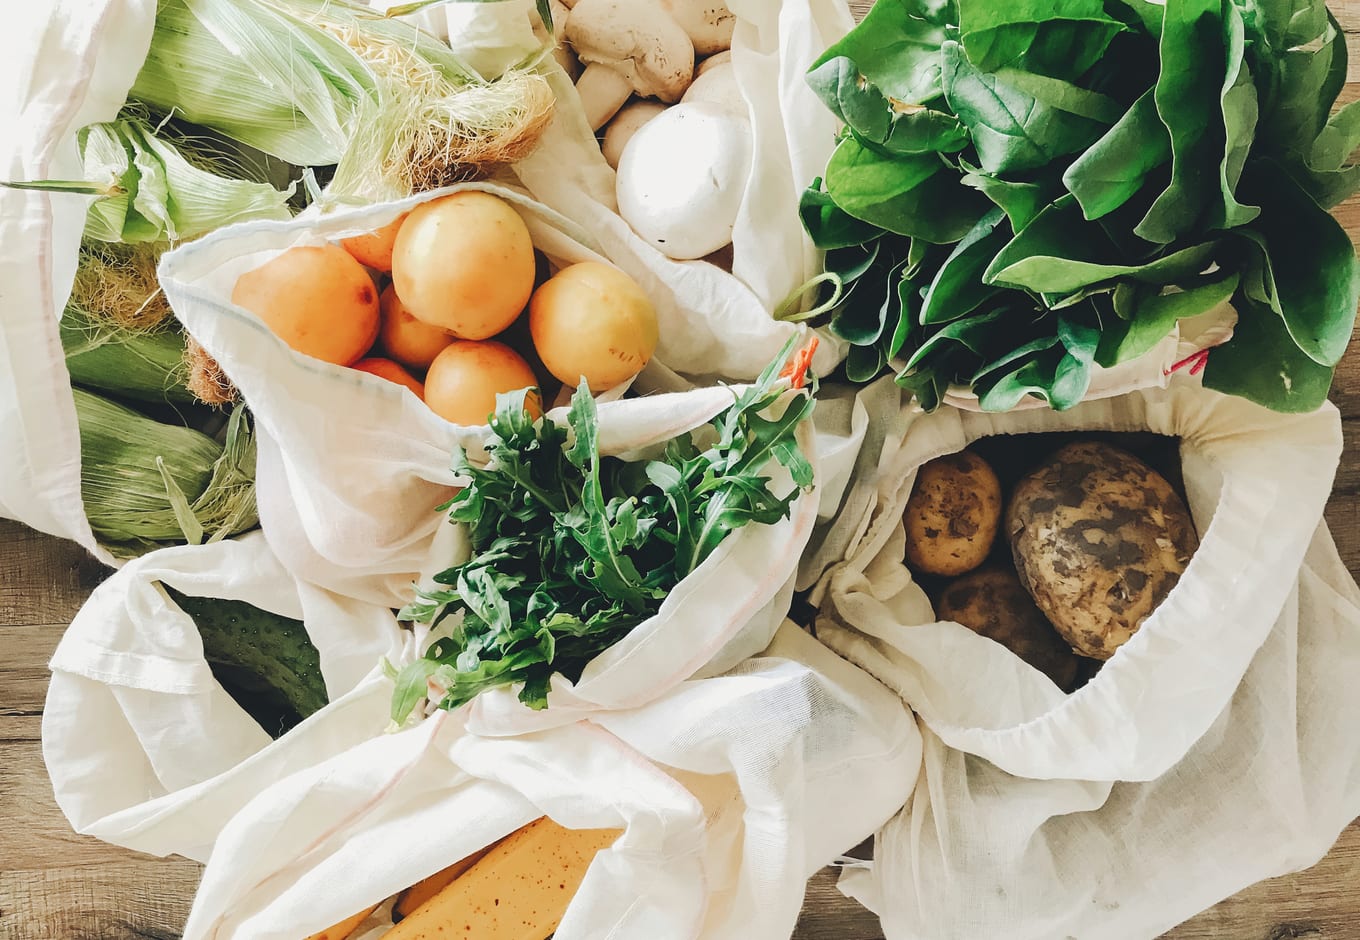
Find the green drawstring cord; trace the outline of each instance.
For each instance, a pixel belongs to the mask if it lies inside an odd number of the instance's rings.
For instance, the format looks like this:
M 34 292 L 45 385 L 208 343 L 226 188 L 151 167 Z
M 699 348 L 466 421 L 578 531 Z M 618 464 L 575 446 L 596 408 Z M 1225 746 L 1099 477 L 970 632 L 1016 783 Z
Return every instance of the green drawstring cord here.
M 779 304 L 773 314 L 775 320 L 785 322 L 795 323 L 807 321 L 832 310 L 840 301 L 844 294 L 844 283 L 842 277 L 835 272 L 825 271 L 802 284 Z M 834 287 L 832 294 L 826 301 L 805 312 L 798 312 L 804 297 L 809 291 L 819 287 L 825 283 L 832 283 Z

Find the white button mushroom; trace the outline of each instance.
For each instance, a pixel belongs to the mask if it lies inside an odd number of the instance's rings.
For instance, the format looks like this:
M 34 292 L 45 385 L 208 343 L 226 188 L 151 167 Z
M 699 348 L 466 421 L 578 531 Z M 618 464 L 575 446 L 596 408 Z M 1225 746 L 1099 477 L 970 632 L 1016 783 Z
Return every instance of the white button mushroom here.
M 616 180 L 616 193 L 620 214 L 638 234 L 672 259 L 700 259 L 729 243 L 752 166 L 752 133 L 748 120 L 723 107 L 705 101 L 671 107 L 637 131 L 622 153 Z
M 629 103 L 619 110 L 606 129 L 601 148 L 604 157 L 612 168 L 617 169 L 623 151 L 627 143 L 640 128 L 662 112 L 667 110 L 667 106 L 656 101 L 640 99 Z
M 706 55 L 730 48 L 737 19 L 723 0 L 660 0 L 661 4 L 684 30 L 693 44 L 696 54 Z
M 695 79 L 703 75 L 710 70 L 721 65 L 730 63 L 732 59 L 730 50 L 725 50 L 706 57 L 699 61 L 695 66 L 694 75 Z
M 737 81 L 735 69 L 730 62 L 709 69 L 697 77 L 682 97 L 681 103 L 708 102 L 719 105 L 745 117 L 748 112 Z
M 603 126 L 634 92 L 643 97 L 656 97 L 668 103 L 677 102 L 693 78 L 694 48 L 684 31 L 655 0 L 577 0 L 567 21 L 565 35 L 586 67 L 576 86 L 593 129 Z

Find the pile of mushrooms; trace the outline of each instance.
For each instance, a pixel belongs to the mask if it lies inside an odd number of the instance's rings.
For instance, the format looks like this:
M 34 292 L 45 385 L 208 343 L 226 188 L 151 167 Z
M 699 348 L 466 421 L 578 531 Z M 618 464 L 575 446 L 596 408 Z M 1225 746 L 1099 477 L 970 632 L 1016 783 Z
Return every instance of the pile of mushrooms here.
M 593 130 L 602 131 L 602 153 L 616 172 L 616 193 L 620 214 L 640 236 L 674 260 L 705 258 L 728 246 L 751 166 L 752 134 L 747 109 L 737 84 L 729 52 L 736 19 L 723 0 L 552 0 L 555 33 L 564 41 L 557 53 L 565 69 L 572 74 Z

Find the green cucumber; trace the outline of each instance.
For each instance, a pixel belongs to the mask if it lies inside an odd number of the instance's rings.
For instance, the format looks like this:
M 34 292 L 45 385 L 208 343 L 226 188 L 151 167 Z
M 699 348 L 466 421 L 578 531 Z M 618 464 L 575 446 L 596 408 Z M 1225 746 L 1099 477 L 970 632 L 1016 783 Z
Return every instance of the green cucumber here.
M 195 622 L 203 642 L 204 654 L 216 679 L 242 708 L 276 738 L 327 704 L 328 700 L 317 649 L 310 640 L 302 622 L 259 609 L 247 602 L 187 596 L 162 584 L 170 598 Z

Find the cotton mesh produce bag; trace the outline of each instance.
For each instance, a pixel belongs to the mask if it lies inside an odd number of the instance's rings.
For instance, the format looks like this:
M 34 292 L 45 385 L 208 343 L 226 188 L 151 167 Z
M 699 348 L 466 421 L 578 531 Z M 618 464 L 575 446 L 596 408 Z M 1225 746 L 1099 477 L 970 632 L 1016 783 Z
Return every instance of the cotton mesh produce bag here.
M 1168 388 L 1086 403 L 1064 413 L 1029 411 L 998 415 L 886 407 L 882 419 L 901 430 L 884 441 L 869 479 L 860 483 L 860 517 L 842 521 L 853 534 L 848 551 L 818 582 L 824 605 L 817 636 L 898 692 L 919 717 L 926 743 L 922 781 L 900 814 L 876 836 L 874 862 L 846 870 L 841 887 L 881 915 L 888 937 L 1149 937 L 1259 879 L 1312 864 L 1360 809 L 1360 751 L 1335 722 L 1356 705 L 1345 671 L 1360 655 L 1358 595 L 1320 521 L 1342 447 L 1338 415 L 1331 405 L 1306 416 L 1283 416 L 1181 381 Z M 937 622 L 928 598 L 905 565 L 902 513 L 919 465 L 987 437 L 1057 431 L 1149 431 L 1178 438 L 1185 490 L 1201 543 L 1177 584 L 1153 614 L 1084 687 L 1069 695 L 1002 646 L 953 622 Z

